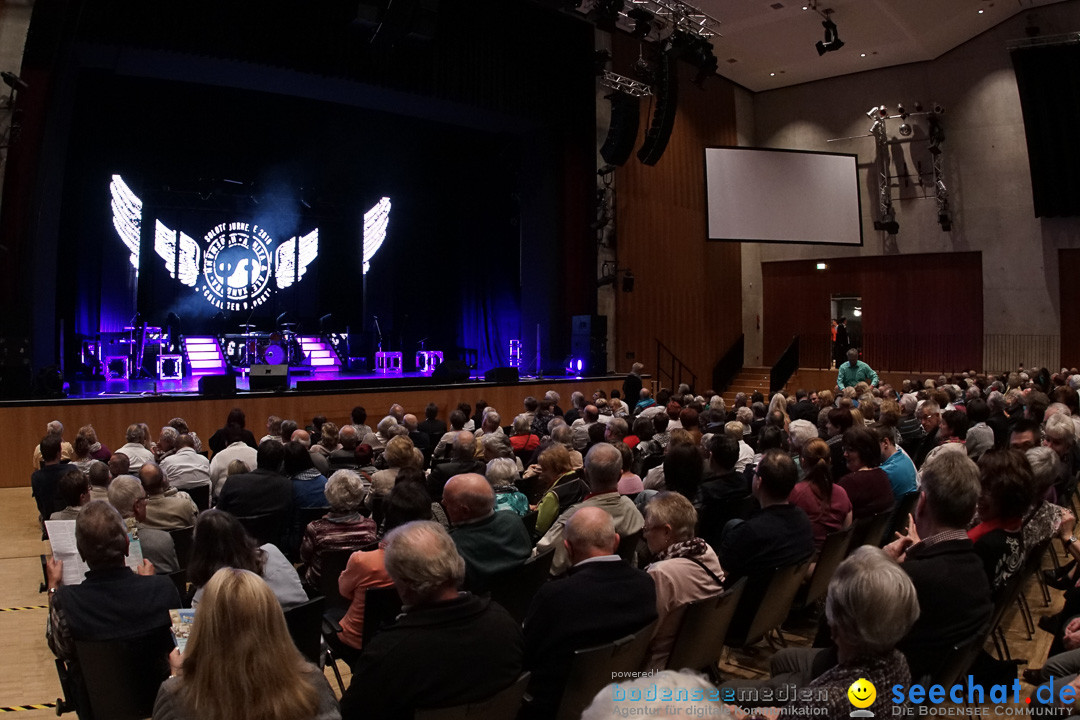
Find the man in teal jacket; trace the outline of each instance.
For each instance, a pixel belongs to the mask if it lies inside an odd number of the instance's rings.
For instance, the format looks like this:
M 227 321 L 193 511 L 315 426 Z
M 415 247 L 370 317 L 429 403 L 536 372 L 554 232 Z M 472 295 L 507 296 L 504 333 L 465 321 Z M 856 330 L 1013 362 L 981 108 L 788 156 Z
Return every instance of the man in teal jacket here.
M 877 373 L 870 366 L 858 359 L 858 349 L 853 348 L 848 350 L 847 355 L 848 361 L 840 366 L 838 374 L 837 385 L 841 390 L 847 387 L 853 387 L 860 382 L 865 381 L 876 388 L 879 381 Z

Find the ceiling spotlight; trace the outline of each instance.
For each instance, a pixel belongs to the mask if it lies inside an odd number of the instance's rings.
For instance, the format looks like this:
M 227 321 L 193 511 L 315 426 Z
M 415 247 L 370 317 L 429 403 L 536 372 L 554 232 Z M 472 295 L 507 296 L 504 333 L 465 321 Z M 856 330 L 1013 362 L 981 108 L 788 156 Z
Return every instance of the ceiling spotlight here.
M 2 79 L 3 83 L 14 90 L 24 90 L 28 89 L 28 84 L 14 73 L 5 71 L 0 73 L 0 79 Z
M 642 7 L 636 7 L 627 13 L 627 16 L 634 21 L 634 29 L 631 34 L 633 38 L 643 39 L 649 35 L 653 28 L 653 21 L 656 15 Z
M 819 55 L 838 50 L 843 47 L 844 43 L 839 38 L 836 24 L 831 19 L 830 15 L 826 12 L 826 19 L 821 23 L 825 30 L 824 35 L 824 40 L 817 42 L 815 46 Z
M 903 122 L 898 129 L 900 135 L 906 137 L 910 136 L 913 133 L 912 126 L 907 123 L 908 122 Z
M 905 119 L 908 117 L 908 113 L 905 108 L 904 104 L 898 104 L 897 109 L 900 117 Z
M 885 105 L 881 105 L 878 109 L 878 117 L 881 119 L 887 119 L 889 116 L 889 111 Z

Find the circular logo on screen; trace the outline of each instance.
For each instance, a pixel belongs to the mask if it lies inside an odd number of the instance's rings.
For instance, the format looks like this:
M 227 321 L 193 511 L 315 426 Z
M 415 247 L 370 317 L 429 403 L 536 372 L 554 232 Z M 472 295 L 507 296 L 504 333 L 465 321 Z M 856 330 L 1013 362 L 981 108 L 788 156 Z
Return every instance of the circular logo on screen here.
M 264 303 L 269 298 L 269 283 L 271 275 L 271 259 L 269 246 L 273 241 L 267 232 L 259 226 L 242 222 L 218 224 L 203 237 L 208 247 L 203 255 L 202 292 L 205 299 L 219 309 L 234 311 L 253 309 Z

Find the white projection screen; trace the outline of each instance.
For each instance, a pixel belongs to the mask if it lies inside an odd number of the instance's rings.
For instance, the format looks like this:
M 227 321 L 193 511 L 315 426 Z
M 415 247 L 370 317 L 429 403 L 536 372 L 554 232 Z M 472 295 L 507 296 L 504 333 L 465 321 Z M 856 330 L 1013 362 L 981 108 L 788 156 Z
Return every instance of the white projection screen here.
M 714 147 L 705 149 L 708 240 L 727 241 L 820 244 L 863 245 L 857 155 L 753 148 Z

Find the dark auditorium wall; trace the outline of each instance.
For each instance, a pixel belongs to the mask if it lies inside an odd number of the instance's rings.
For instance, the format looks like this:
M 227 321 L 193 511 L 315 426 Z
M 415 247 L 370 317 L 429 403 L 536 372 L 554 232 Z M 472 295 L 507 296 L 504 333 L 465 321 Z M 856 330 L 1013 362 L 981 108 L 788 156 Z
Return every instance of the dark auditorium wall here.
M 800 260 L 762 263 L 764 362 L 775 363 L 795 334 L 800 336 L 800 366 L 813 368 L 828 367 L 830 344 L 830 301 L 832 294 L 862 297 L 863 359 L 876 369 L 909 372 L 938 372 L 981 368 L 983 354 L 982 253 L 979 252 L 912 255 L 902 257 L 828 258 L 826 270 L 816 270 L 817 260 Z
M 616 347 L 614 371 L 627 372 L 634 361 L 644 362 L 647 372 L 656 373 L 657 340 L 663 343 L 697 375 L 699 391 L 711 385 L 712 367 L 742 332 L 741 303 L 740 248 L 739 244 L 707 242 L 704 179 L 704 147 L 736 144 L 734 85 L 718 76 L 707 80 L 703 91 L 693 84 L 695 69 L 680 62 L 678 109 L 670 142 L 656 166 L 642 165 L 635 155 L 614 175 L 617 194 L 617 254 L 619 267 L 631 269 L 636 280 L 633 293 L 616 290 Z M 622 59 L 638 57 L 638 42 L 616 37 L 615 42 L 616 72 Z M 649 102 L 642 102 L 640 140 L 649 124 Z

